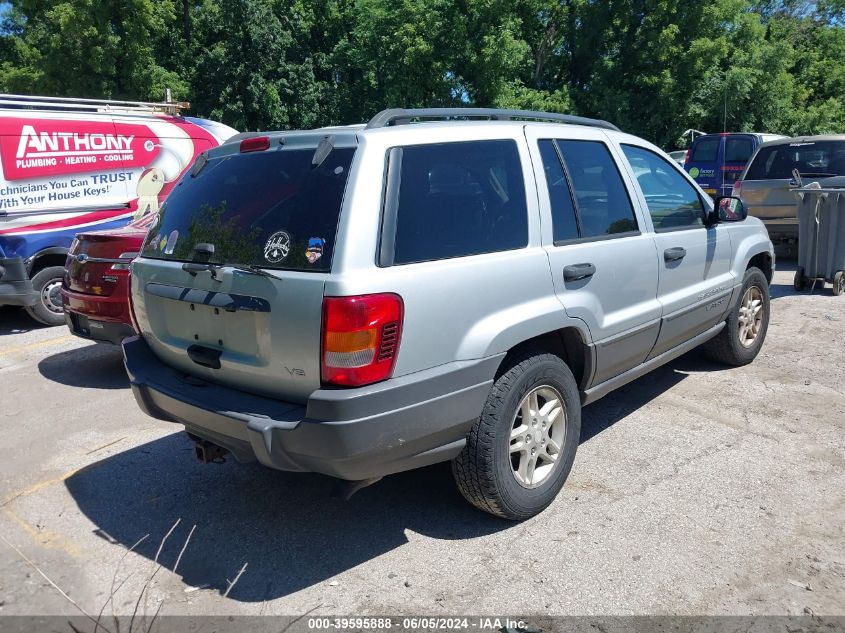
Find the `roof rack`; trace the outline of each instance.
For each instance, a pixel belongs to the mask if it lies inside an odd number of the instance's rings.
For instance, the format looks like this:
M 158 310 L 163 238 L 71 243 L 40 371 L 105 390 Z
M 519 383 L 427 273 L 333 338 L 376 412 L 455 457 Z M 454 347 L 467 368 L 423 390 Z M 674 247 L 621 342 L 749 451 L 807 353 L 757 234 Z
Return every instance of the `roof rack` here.
M 161 103 L 77 98 L 56 97 L 10 94 L 0 94 L 0 107 L 10 107 L 24 109 L 49 110 L 62 110 L 109 113 L 162 113 L 174 115 L 178 115 L 182 109 L 188 109 L 191 105 L 186 102 L 173 102 L 169 100 L 169 91 L 167 91 L 167 100 Z
M 485 118 L 491 120 L 524 120 L 553 122 L 594 127 L 616 131 L 620 131 L 618 127 L 607 121 L 565 114 L 523 110 L 484 108 L 424 108 L 422 109 L 386 109 L 373 116 L 367 124 L 365 129 L 374 129 L 411 123 L 413 119 L 466 119 Z

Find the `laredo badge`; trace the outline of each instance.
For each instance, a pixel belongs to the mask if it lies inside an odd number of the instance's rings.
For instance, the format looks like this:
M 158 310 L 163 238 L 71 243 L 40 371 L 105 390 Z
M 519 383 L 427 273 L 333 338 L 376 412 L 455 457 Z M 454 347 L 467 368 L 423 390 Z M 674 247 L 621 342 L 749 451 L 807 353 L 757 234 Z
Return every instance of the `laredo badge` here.
M 288 233 L 284 231 L 277 231 L 270 236 L 264 248 L 264 258 L 271 263 L 277 263 L 285 259 L 288 255 L 290 248 L 290 237 Z
M 309 263 L 312 264 L 316 263 L 322 256 L 325 243 L 325 239 L 312 237 L 308 241 L 306 252 L 306 258 Z

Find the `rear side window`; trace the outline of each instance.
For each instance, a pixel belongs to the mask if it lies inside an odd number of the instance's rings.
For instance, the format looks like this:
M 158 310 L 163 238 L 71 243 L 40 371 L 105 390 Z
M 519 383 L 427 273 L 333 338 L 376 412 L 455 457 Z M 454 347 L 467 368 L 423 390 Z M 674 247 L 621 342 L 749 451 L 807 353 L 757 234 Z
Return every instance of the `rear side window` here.
M 845 175 L 845 141 L 821 141 L 817 142 L 799 142 L 766 146 L 761 146 L 749 168 L 745 180 L 791 179 L 793 169 L 797 169 L 803 177 L 828 177 Z
M 571 182 L 580 221 L 582 238 L 604 236 L 632 232 L 638 229 L 632 205 L 626 187 L 605 143 L 594 141 L 569 141 L 556 141 Z
M 704 138 L 696 141 L 692 151 L 691 161 L 696 162 L 715 162 L 718 157 L 720 138 Z
M 510 139 L 406 146 L 390 150 L 382 243 L 389 246 L 381 250 L 380 265 L 402 264 L 450 258 L 522 248 L 528 243 L 528 224 L 524 180 L 516 143 Z
M 727 137 L 725 147 L 725 163 L 747 163 L 753 152 L 753 144 L 751 138 L 747 137 Z
M 154 259 L 203 262 L 311 271 L 326 271 L 330 269 L 338 220 L 354 148 L 334 148 L 318 167 L 311 164 L 316 149 L 280 149 L 211 158 L 195 175 L 187 174 L 169 195 L 143 246 L 142 255 Z M 212 255 L 195 252 L 198 244 L 213 245 Z

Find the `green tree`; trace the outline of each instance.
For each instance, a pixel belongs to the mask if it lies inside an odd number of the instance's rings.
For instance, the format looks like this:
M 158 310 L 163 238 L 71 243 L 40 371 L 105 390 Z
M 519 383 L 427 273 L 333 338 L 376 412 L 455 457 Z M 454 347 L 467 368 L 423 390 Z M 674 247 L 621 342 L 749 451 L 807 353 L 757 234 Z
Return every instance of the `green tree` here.
M 203 114 L 224 121 L 237 128 L 246 130 L 316 126 L 331 118 L 331 103 L 323 100 L 328 88 L 318 77 L 322 57 L 321 52 L 307 49 L 298 44 L 300 37 L 307 36 L 308 19 L 301 14 L 301 5 L 264 0 L 222 0 L 218 3 L 209 2 L 204 5 L 200 25 L 205 41 L 196 56 L 196 69 L 194 75 L 194 102 Z
M 173 3 L 168 0 L 23 0 L 15 3 L 7 14 L 8 28 L 4 40 L 4 58 L 0 67 L 0 87 L 7 91 L 87 97 L 161 99 L 165 88 L 170 87 L 178 98 L 187 92 L 187 85 L 178 74 L 158 64 L 155 53 L 157 41 L 176 18 Z
M 0 89 L 62 95 L 159 99 L 165 86 L 194 104 L 197 113 L 245 130 L 305 127 L 360 122 L 385 107 L 492 106 L 560 111 L 609 119 L 626 130 L 668 147 L 684 129 L 769 131 L 790 134 L 845 131 L 845 0 L 713 0 L 697 3 L 676 0 L 14 0 L 4 13 L 0 27 Z

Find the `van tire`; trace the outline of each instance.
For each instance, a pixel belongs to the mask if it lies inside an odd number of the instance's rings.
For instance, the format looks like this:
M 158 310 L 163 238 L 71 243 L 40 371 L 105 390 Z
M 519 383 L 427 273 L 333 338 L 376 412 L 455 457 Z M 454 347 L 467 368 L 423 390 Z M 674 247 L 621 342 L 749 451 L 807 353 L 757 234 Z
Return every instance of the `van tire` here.
M 833 277 L 832 286 L 832 291 L 835 296 L 839 296 L 845 294 L 845 271 L 837 271 Z
M 795 273 L 793 282 L 793 286 L 795 290 L 799 292 L 805 290 L 807 286 L 804 275 L 804 267 L 798 267 Z
M 63 311 L 57 312 L 49 308 L 46 304 L 50 299 L 45 293 L 49 292 L 55 302 L 57 296 L 60 303 L 61 297 L 55 294 L 57 289 L 56 282 L 61 285 L 65 272 L 65 268 L 61 266 L 52 266 L 41 269 L 32 279 L 32 284 L 35 291 L 38 295 L 38 301 L 33 305 L 26 308 L 27 313 L 34 319 L 43 324 L 51 326 L 58 326 L 66 323 Z
M 452 462 L 453 474 L 458 487 L 464 497 L 479 509 L 502 518 L 519 521 L 535 515 L 547 507 L 554 499 L 562 487 L 572 467 L 580 438 L 581 406 L 576 382 L 569 368 L 560 357 L 536 350 L 525 352 L 507 362 L 506 368 L 495 381 L 481 415 L 469 432 L 464 449 Z M 522 400 L 537 389 L 560 395 L 561 409 L 554 421 L 563 423 L 565 431 L 557 457 L 547 475 L 534 487 L 526 487 L 519 482 L 515 473 L 511 453 L 511 435 Z
M 770 300 L 768 288 L 768 282 L 763 272 L 755 267 L 750 267 L 745 272 L 738 302 L 732 309 L 726 321 L 726 326 L 713 338 L 703 344 L 702 348 L 706 355 L 713 360 L 732 366 L 743 366 L 752 362 L 760 351 L 766 336 L 770 314 Z M 755 338 L 750 345 L 743 345 L 740 339 L 740 315 L 743 308 L 746 295 L 752 288 L 756 289 L 762 301 L 762 320 Z

